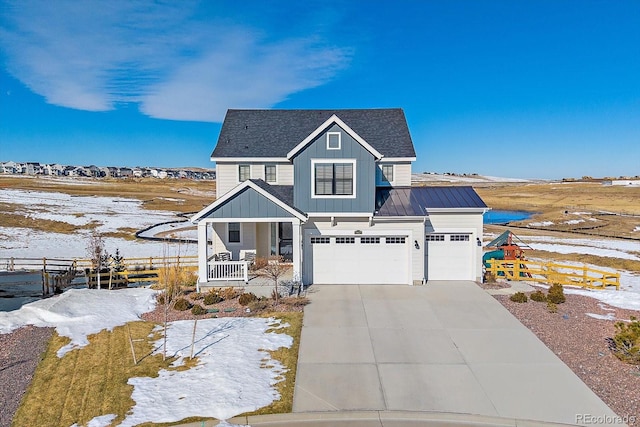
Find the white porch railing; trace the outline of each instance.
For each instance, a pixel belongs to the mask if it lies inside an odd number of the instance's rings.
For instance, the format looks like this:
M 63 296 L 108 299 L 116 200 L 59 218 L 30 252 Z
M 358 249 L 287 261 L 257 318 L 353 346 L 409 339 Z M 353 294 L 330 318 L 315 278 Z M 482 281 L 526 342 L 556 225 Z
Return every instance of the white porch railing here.
M 208 264 L 208 281 L 242 280 L 246 283 L 248 279 L 249 262 L 245 261 L 210 261 Z

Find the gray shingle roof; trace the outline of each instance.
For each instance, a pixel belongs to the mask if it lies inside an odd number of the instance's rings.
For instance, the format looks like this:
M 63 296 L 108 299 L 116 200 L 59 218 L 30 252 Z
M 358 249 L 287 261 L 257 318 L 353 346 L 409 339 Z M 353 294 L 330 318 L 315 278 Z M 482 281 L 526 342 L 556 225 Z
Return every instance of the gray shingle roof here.
M 415 152 L 404 113 L 402 109 L 347 109 L 345 110 L 228 110 L 215 148 L 211 157 L 217 158 L 234 157 L 286 157 L 287 153 L 294 148 L 334 114 L 343 121 L 374 148 L 386 157 L 415 157 Z
M 376 193 L 376 199 L 375 216 L 427 216 L 429 209 L 450 208 L 486 208 L 487 206 L 474 190 L 468 186 L 454 186 L 450 187 L 417 187 L 379 188 Z

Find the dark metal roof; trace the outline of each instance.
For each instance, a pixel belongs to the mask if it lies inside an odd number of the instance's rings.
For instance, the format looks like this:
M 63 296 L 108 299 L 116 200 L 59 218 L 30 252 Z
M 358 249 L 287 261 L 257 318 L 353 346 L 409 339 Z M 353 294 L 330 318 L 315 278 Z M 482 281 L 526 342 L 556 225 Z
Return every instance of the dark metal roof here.
M 386 157 L 415 157 L 415 152 L 404 113 L 402 109 L 346 109 L 344 110 L 228 110 L 221 129 L 217 144 L 212 154 L 213 158 L 236 157 L 286 157 L 287 153 L 299 144 L 334 114 L 374 148 Z
M 427 216 L 429 209 L 456 208 L 486 208 L 487 206 L 474 190 L 468 186 L 454 186 L 450 187 L 416 187 L 382 188 L 377 189 L 375 213 L 376 216 Z

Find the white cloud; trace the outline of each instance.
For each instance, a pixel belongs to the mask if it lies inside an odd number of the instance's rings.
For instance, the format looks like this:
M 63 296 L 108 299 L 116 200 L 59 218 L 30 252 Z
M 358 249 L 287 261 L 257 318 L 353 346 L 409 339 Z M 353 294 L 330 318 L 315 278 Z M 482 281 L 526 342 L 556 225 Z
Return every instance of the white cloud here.
M 322 42 L 309 37 L 266 42 L 266 37 L 258 30 L 223 21 L 220 17 L 194 16 L 203 12 L 196 2 L 181 2 L 160 4 L 143 1 L 127 1 L 83 2 L 59 0 L 55 2 L 25 1 L 5 4 L 0 20 L 0 46 L 5 52 L 7 69 L 34 92 L 41 95 L 51 104 L 83 110 L 102 111 L 113 109 L 119 102 L 136 102 L 143 113 L 153 117 L 178 120 L 220 121 L 227 108 L 266 108 L 286 99 L 290 94 L 323 84 L 349 62 L 349 49 L 324 46 Z

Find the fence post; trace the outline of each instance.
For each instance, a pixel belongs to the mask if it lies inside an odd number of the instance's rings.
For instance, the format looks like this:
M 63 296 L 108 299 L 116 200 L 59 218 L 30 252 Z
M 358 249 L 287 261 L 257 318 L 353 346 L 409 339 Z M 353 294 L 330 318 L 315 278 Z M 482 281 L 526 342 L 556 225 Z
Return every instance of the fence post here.
M 15 271 L 15 262 L 14 257 L 11 257 L 10 260 L 10 264 L 9 271 Z
M 586 264 L 583 264 L 582 271 L 583 269 L 583 285 L 587 285 L 587 268 Z M 604 287 L 604 282 L 603 284 L 603 289 Z

